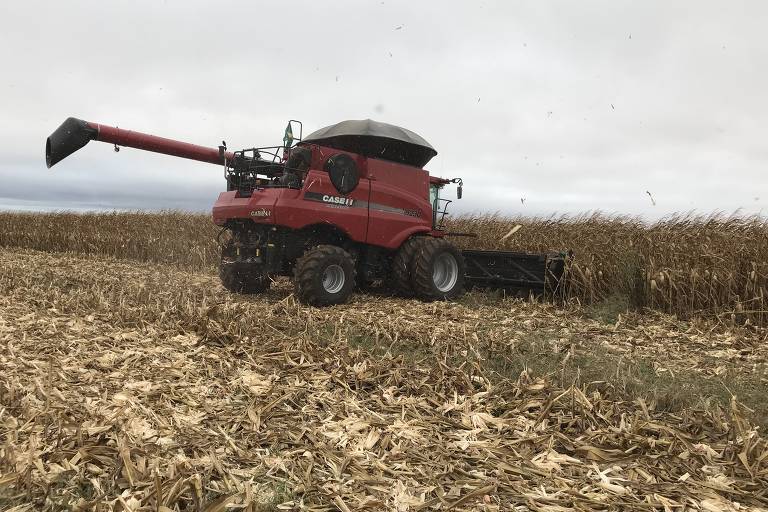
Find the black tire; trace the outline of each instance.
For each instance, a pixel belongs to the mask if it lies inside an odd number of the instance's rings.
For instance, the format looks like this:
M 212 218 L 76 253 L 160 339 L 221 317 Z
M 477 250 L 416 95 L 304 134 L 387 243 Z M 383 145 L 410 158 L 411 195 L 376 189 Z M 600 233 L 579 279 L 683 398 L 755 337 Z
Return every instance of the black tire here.
M 413 288 L 417 296 L 424 300 L 446 300 L 456 298 L 464 292 L 465 261 L 460 251 L 445 239 L 432 238 L 427 241 L 415 255 L 413 261 L 412 280 Z
M 303 303 L 316 306 L 324 306 L 345 303 L 354 290 L 356 280 L 355 262 L 351 255 L 340 247 L 329 245 L 321 245 L 307 251 L 297 262 L 294 271 L 294 284 L 296 297 Z
M 415 237 L 408 240 L 402 244 L 395 255 L 392 260 L 389 279 L 388 280 L 390 288 L 397 294 L 403 297 L 413 297 L 415 294 L 412 283 L 412 273 L 414 257 L 421 247 L 431 239 L 420 237 Z
M 252 268 L 247 264 L 221 261 L 220 265 L 219 274 L 222 285 L 228 290 L 235 293 L 248 294 L 254 294 L 261 293 L 269 289 L 271 281 L 269 277 Z

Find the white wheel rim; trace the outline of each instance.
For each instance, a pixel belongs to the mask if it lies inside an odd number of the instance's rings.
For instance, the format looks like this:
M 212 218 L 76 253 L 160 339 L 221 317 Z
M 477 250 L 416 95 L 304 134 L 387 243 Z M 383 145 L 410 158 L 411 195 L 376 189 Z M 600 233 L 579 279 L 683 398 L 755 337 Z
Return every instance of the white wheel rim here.
M 322 284 L 325 291 L 332 294 L 337 293 L 342 289 L 345 283 L 345 274 L 343 268 L 335 263 L 325 268 L 322 279 Z
M 444 293 L 449 292 L 454 288 L 458 279 L 458 264 L 454 256 L 448 252 L 444 252 L 437 257 L 434 263 L 432 277 L 434 285 L 439 291 Z

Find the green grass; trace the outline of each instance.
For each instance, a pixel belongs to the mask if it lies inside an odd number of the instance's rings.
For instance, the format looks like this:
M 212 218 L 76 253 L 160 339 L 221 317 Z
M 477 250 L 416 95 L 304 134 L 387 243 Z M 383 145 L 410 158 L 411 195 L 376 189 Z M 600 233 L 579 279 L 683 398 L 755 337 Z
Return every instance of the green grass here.
M 632 307 L 630 297 L 620 294 L 612 294 L 604 300 L 585 306 L 584 310 L 587 317 L 591 318 L 605 324 L 615 324 L 618 320 L 620 315 L 629 311 Z
M 560 340 L 558 344 L 564 347 L 559 353 L 552 350 L 556 340 L 545 333 L 532 332 L 529 336 L 502 351 L 479 349 L 477 355 L 471 351 L 442 354 L 425 345 L 402 340 L 389 344 L 379 342 L 365 334 L 353 333 L 348 335 L 349 347 L 366 351 L 373 357 L 393 356 L 410 360 L 439 359 L 455 366 L 478 363 L 492 383 L 507 379 L 517 379 L 524 370 L 530 377 L 545 377 L 555 385 L 567 388 L 572 385 L 618 399 L 627 400 L 642 399 L 650 409 L 673 412 L 694 408 L 709 409 L 715 406 L 728 411 L 732 396 L 751 410 L 746 412 L 751 421 L 763 428 L 768 428 L 768 378 L 768 368 L 764 365 L 748 370 L 736 364 L 730 364 L 723 374 L 715 377 L 695 371 L 676 373 L 664 369 L 658 360 L 634 356 L 630 359 L 591 344 L 588 340 L 570 339 L 570 348 Z M 593 314 L 609 323 L 615 323 L 615 314 L 622 311 L 617 302 L 609 304 Z

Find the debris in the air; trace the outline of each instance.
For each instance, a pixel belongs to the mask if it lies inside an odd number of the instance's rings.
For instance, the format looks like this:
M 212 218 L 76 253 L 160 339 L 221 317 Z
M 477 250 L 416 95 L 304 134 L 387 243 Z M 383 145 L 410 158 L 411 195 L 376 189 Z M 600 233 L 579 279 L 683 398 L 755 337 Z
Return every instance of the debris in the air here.
M 523 225 L 517 224 L 507 233 L 502 237 L 501 236 L 500 241 L 504 241 L 505 240 L 518 231 L 523 227 L 521 226 Z M 521 198 L 521 202 L 525 200 Z

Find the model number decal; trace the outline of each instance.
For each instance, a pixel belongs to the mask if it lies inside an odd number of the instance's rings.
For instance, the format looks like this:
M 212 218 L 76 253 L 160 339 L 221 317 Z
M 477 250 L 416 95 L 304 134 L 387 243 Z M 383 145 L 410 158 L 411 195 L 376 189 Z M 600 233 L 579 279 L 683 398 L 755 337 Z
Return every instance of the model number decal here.
M 253 210 L 250 212 L 250 216 L 253 217 L 261 217 L 259 218 L 267 217 L 271 216 L 271 211 L 267 209 L 262 208 L 262 209 Z
M 304 200 L 321 202 L 332 208 L 357 208 L 373 210 L 419 218 L 423 217 L 423 210 L 420 208 L 400 208 L 358 199 L 354 199 L 346 197 L 307 191 L 303 197 Z
M 353 199 L 339 196 L 323 195 L 322 197 L 322 201 L 328 203 L 338 205 L 351 207 L 355 201 Z

